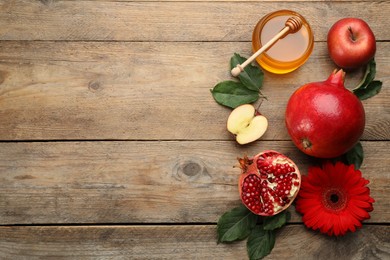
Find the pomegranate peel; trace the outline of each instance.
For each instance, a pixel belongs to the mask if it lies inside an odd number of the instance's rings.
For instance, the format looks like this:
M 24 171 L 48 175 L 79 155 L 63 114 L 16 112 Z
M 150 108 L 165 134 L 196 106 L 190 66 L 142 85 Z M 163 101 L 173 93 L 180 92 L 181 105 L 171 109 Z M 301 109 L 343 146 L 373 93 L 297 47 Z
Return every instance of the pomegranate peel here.
M 364 108 L 361 102 L 354 93 L 344 87 L 345 73 L 343 70 L 335 70 L 325 81 L 308 83 L 297 89 L 291 96 L 286 107 L 285 120 L 286 127 L 293 142 L 301 151 L 311 156 L 322 158 L 335 158 L 349 151 L 359 140 L 363 133 L 365 125 L 365 113 Z
M 281 153 L 271 150 L 267 150 L 256 155 L 252 158 L 245 157 L 238 159 L 241 166 L 242 173 L 239 179 L 239 191 L 242 202 L 247 208 L 255 214 L 263 216 L 270 216 L 278 214 L 289 207 L 297 195 L 301 184 L 301 176 L 298 168 L 293 161 Z

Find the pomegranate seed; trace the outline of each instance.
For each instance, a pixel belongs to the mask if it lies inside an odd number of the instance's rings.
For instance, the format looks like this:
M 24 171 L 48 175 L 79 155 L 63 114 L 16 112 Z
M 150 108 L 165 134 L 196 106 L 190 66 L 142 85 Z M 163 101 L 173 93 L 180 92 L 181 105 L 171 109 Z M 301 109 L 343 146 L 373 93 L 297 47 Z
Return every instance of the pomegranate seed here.
M 296 196 L 298 189 L 294 189 L 294 192 L 291 191 L 292 187 L 300 185 L 300 179 L 299 172 L 295 167 L 294 163 L 284 156 L 274 151 L 267 151 L 256 156 L 252 159 L 247 159 L 245 163 L 249 167 L 243 167 L 244 178 L 240 178 L 242 182 L 240 194 L 241 193 L 243 203 L 253 212 L 260 215 L 273 215 L 279 212 L 289 205 L 290 201 Z M 254 168 L 249 166 L 253 163 L 256 163 Z

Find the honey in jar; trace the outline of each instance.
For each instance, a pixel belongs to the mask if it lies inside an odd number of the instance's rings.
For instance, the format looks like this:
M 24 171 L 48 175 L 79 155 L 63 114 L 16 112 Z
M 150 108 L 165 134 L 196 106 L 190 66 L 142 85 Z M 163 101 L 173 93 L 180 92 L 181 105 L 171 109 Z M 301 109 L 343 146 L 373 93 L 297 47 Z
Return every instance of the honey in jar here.
M 295 70 L 305 63 L 311 54 L 314 46 L 314 38 L 310 26 L 303 16 L 297 13 L 289 10 L 281 10 L 269 14 L 263 17 L 257 24 L 253 32 L 252 39 L 252 45 L 254 53 L 270 40 L 285 27 L 285 22 L 292 16 L 298 16 L 302 22 L 302 28 L 297 32 L 288 34 L 284 37 L 280 39 L 266 51 L 259 55 L 256 59 L 261 67 L 270 72 L 277 74 L 284 74 Z

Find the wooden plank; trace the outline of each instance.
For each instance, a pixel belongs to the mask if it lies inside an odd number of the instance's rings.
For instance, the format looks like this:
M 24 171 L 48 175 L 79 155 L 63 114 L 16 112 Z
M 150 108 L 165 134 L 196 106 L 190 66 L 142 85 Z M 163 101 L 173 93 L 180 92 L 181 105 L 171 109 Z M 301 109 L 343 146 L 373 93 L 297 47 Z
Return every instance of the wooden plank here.
M 195 226 L 190 225 L 186 226 L 92 226 L 65 227 L 61 226 L 41 227 L 0 227 L 0 259 L 44 259 L 48 258 L 63 259 L 190 259 L 247 259 L 246 246 L 245 241 L 229 244 L 216 244 L 216 227 L 212 225 L 203 225 Z M 271 254 L 264 259 L 384 259 L 390 258 L 389 237 L 390 227 L 382 225 L 378 226 L 366 225 L 361 229 L 342 238 L 328 237 L 317 232 L 305 229 L 302 225 L 290 225 L 285 227 L 277 233 L 275 246 Z
M 0 6 L 0 40 L 77 40 L 152 41 L 250 41 L 253 28 L 261 17 L 274 10 L 283 9 L 290 9 L 301 13 L 311 24 L 317 41 L 325 41 L 327 32 L 332 24 L 343 17 L 359 17 L 367 21 L 371 25 L 378 41 L 389 40 L 388 19 L 387 15 L 390 11 L 390 3 L 386 1 L 355 1 L 353 5 L 348 2 L 311 1 L 309 6 L 307 1 L 277 2 L 276 5 L 273 1 L 257 2 L 195 2 L 191 1 L 174 3 L 155 1 L 146 2 L 92 1 L 39 1 L 18 0 L 14 1 L 1 1 Z
M 252 156 L 263 150 L 272 149 L 286 154 L 296 162 L 302 173 L 306 174 L 308 166 L 315 162 L 302 154 L 289 142 L 261 141 L 245 147 L 240 147 L 233 142 L 211 141 L 171 141 L 169 142 L 65 142 L 1 143 L 0 151 L 0 224 L 95 223 L 215 223 L 222 214 L 240 204 L 237 185 L 240 172 L 236 158 L 245 154 Z M 390 221 L 389 203 L 388 196 L 390 187 L 388 142 L 363 142 L 365 157 L 362 168 L 363 176 L 370 180 L 371 195 L 376 201 L 369 222 L 380 223 Z M 300 218 L 291 207 L 292 222 L 301 222 Z
M 213 0 L 213 2 L 267 2 L 271 1 L 276 2 L 302 2 L 307 1 L 305 2 L 324 1 L 330 1 L 328 0 L 276 0 L 263 0 L 259 1 L 253 0 Z M 93 0 L 92 1 L 97 2 L 148 2 L 152 2 L 156 0 L 141 0 L 143 1 L 137 0 Z M 205 0 L 159 0 L 159 2 L 209 2 L 211 1 Z M 49 5 L 59 1 L 65 2 L 66 1 L 75 1 L 73 0 L 37 0 L 45 4 Z M 347 1 L 351 2 L 351 0 L 331 0 L 331 2 L 342 2 Z M 370 0 L 355 0 L 354 2 L 370 2 L 370 1 Z M 382 1 L 380 0 L 371 0 L 371 2 L 372 1 L 377 2 Z M 79 0 L 80 1 L 90 1 L 92 0 Z
M 226 131 L 226 121 L 230 110 L 219 105 L 213 99 L 209 90 L 220 81 L 231 79 L 228 66 L 230 58 L 235 51 L 247 57 L 251 54 L 251 44 L 247 42 L 234 43 L 214 42 L 190 43 L 154 43 L 38 42 L 3 41 L 0 45 L 0 114 L 2 121 L 0 128 L 0 140 L 107 139 L 146 140 L 177 140 L 181 139 L 204 140 L 232 140 L 232 136 Z M 262 92 L 269 98 L 261 106 L 262 113 L 268 117 L 270 126 L 263 140 L 289 140 L 284 124 L 284 112 L 287 101 L 292 92 L 300 86 L 308 82 L 325 80 L 335 67 L 328 57 L 326 43 L 317 43 L 312 55 L 306 64 L 295 72 L 285 75 L 274 75 L 266 72 Z M 390 140 L 390 109 L 389 105 L 390 89 L 385 87 L 379 95 L 364 102 L 367 116 L 366 130 L 362 139 L 369 140 Z M 390 45 L 386 42 L 378 42 L 377 61 L 377 79 L 382 80 L 384 86 L 390 85 Z M 347 74 L 346 86 L 351 88 L 357 84 L 362 76 L 362 71 Z

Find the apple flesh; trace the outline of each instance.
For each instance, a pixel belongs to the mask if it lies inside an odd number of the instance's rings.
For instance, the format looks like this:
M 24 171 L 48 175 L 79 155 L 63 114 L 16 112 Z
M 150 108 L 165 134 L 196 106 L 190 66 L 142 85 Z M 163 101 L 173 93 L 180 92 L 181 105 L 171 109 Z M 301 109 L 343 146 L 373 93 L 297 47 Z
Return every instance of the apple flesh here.
M 327 44 L 329 55 L 336 65 L 343 69 L 350 70 L 360 67 L 366 64 L 374 57 L 376 50 L 376 42 L 374 34 L 368 24 L 364 20 L 357 18 L 343 18 L 335 23 L 328 32 L 327 39 Z
M 236 136 L 236 141 L 240 144 L 246 144 L 254 141 L 260 138 L 266 131 L 268 127 L 268 119 L 256 111 L 254 107 L 250 104 L 245 104 L 237 107 L 232 111 L 228 118 L 227 123 L 227 130 Z

